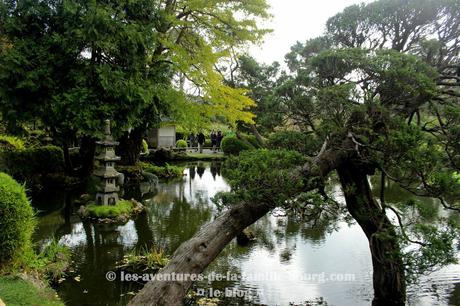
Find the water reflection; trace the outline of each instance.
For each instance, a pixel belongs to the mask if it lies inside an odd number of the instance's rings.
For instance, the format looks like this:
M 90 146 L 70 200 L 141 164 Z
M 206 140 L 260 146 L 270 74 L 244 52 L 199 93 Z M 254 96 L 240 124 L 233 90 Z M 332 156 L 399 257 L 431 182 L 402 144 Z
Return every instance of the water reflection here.
M 221 174 L 221 163 L 200 163 L 187 164 L 184 179 L 177 181 L 127 186 L 125 196 L 141 200 L 147 205 L 147 211 L 134 220 L 122 226 L 101 226 L 83 222 L 74 214 L 73 199 L 76 195 L 65 193 L 48 198 L 53 202 L 42 203 L 39 197 L 34 198 L 34 204 L 42 210 L 39 219 L 39 226 L 35 236 L 37 241 L 45 243 L 54 236 L 72 249 L 74 256 L 74 272 L 58 288 L 59 294 L 68 305 L 125 305 L 130 298 L 130 292 L 140 290 L 141 284 L 126 282 L 109 282 L 104 278 L 107 271 L 114 270 L 116 263 L 130 250 L 147 246 L 159 246 L 170 254 L 184 241 L 188 239 L 205 223 L 212 221 L 219 211 L 210 199 L 218 192 L 229 190 L 229 186 Z M 241 290 L 247 293 L 246 298 L 228 298 L 221 301 L 223 305 L 251 305 L 255 304 L 278 305 L 304 301 L 322 297 L 331 305 L 369 305 L 372 298 L 371 259 L 366 238 L 359 227 L 348 222 L 342 217 L 317 223 L 315 228 L 291 218 L 267 215 L 251 227 L 257 240 L 246 247 L 238 246 L 234 240 L 224 250 L 205 272 L 205 274 L 218 273 L 224 275 L 228 273 L 238 275 L 240 279 L 196 283 L 195 288 L 208 288 Z M 412 305 L 448 304 L 450 292 L 454 292 L 450 300 L 451 305 L 459 305 L 459 287 L 454 288 L 454 283 L 459 283 L 460 266 L 452 265 L 431 275 L 422 281 L 420 286 L 409 290 Z M 387 202 L 406 200 L 401 191 L 387 185 Z M 347 275 L 355 278 L 341 281 L 330 279 L 339 275 Z M 336 198 L 340 200 L 340 189 L 336 184 L 332 190 Z M 373 182 L 377 193 L 378 183 Z

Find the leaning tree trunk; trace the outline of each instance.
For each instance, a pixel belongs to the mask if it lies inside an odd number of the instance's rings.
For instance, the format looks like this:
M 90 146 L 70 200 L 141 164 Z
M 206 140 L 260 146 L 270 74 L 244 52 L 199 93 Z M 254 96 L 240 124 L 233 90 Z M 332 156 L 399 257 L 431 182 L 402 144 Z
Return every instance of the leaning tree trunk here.
M 160 270 L 157 275 L 172 275 L 173 273 L 185 275 L 197 275 L 203 271 L 217 256 L 234 237 L 243 230 L 266 214 L 270 210 L 269 206 L 262 204 L 247 205 L 242 204 L 233 207 L 205 226 L 189 240 L 183 243 L 175 252 L 171 260 L 166 267 Z M 143 288 L 133 299 L 129 305 L 167 305 L 169 306 L 182 305 L 185 295 L 192 284 L 192 280 L 188 279 L 180 281 L 156 281 L 148 283 Z
M 120 164 L 125 165 L 135 165 L 138 163 L 142 149 L 142 142 L 145 129 L 142 127 L 138 127 L 133 129 L 129 132 L 125 132 L 119 140 L 119 145 L 117 148 L 117 153 L 121 158 Z
M 373 306 L 401 306 L 405 305 L 406 289 L 405 273 L 396 232 L 394 227 L 379 204 L 375 201 L 370 188 L 367 176 L 362 167 L 350 163 L 340 166 L 338 172 L 341 184 L 343 189 L 347 207 L 349 212 L 361 227 L 369 241 L 369 245 L 372 257 L 373 269 L 373 279 L 374 295 Z
M 254 124 L 251 124 L 250 127 L 251 131 L 256 138 L 258 142 L 262 145 L 264 144 L 264 140 L 260 133 L 259 132 L 257 128 Z

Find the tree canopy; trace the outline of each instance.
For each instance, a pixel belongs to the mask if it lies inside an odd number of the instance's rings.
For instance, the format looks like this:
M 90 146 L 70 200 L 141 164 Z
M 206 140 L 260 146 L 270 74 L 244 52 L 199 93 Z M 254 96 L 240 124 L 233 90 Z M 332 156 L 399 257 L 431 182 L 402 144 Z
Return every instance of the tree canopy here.
M 221 116 L 231 123 L 241 120 L 251 123 L 252 115 L 247 109 L 255 104 L 242 90 L 226 86 L 213 66 L 228 55 L 230 49 L 237 49 L 249 42 L 258 42 L 268 30 L 258 28 L 257 21 L 268 17 L 266 0 L 236 1 L 157 1 L 149 0 L 127 1 L 38 1 L 29 0 L 25 1 L 1 1 L 1 17 L 2 57 L 0 61 L 1 97 L 1 107 L 4 120 L 16 125 L 36 119 L 59 132 L 97 136 L 104 118 L 114 118 L 116 132 L 125 131 L 129 128 L 158 124 L 161 115 L 175 116 L 179 120 L 184 120 L 192 114 L 197 114 L 194 118 Z M 199 99 L 189 99 L 177 80 L 184 77 L 189 80 L 189 87 L 197 87 Z

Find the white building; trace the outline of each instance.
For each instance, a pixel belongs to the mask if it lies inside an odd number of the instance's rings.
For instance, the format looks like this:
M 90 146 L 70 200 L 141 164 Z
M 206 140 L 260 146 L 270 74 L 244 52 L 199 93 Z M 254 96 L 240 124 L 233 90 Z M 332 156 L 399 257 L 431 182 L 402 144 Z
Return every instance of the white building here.
M 147 131 L 147 141 L 149 148 L 171 148 L 175 147 L 176 141 L 176 127 L 174 123 L 169 119 L 162 119 L 162 123 L 160 127 L 151 129 Z

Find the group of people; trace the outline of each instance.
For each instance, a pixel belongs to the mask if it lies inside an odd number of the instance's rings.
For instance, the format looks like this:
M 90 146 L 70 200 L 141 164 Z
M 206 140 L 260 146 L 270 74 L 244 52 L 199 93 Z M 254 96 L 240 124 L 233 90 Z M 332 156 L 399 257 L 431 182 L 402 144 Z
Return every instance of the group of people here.
M 196 151 L 203 153 L 203 149 L 206 139 L 205 135 L 200 131 L 196 137 L 194 133 L 190 134 L 188 139 L 189 141 L 189 145 L 191 148 L 196 147 Z M 215 153 L 220 150 L 221 142 L 223 138 L 223 135 L 221 131 L 218 131 L 212 130 L 210 136 L 212 151 Z

